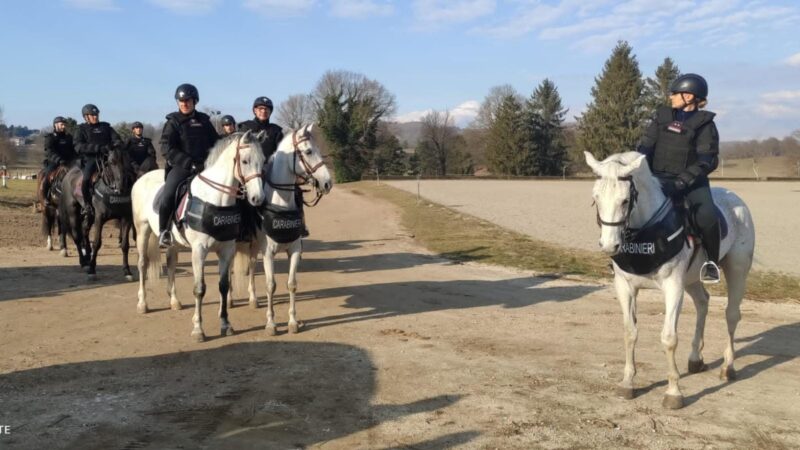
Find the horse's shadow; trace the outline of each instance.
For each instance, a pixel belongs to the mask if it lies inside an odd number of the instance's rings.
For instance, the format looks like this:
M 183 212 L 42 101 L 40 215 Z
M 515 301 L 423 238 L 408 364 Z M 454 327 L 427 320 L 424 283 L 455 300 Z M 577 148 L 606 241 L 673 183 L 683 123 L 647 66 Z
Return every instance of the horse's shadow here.
M 704 397 L 715 393 L 734 383 L 752 378 L 765 371 L 800 357 L 800 348 L 797 344 L 800 340 L 800 323 L 779 326 L 751 336 L 736 338 L 736 349 L 734 367 L 736 367 L 736 379 L 725 382 L 720 380 L 719 384 L 707 388 L 692 395 L 685 397 L 684 404 L 688 406 Z M 641 389 L 637 389 L 637 394 L 641 395 L 667 384 L 666 380 L 661 380 Z M 748 355 L 756 355 L 764 357 L 763 360 L 743 366 L 741 364 L 741 358 Z M 707 363 L 707 370 L 716 372 L 722 365 L 723 360 L 721 357 Z M 688 373 L 681 373 L 682 377 L 692 375 Z
M 96 280 L 88 281 L 86 272 L 76 265 L 40 266 L 0 268 L 0 293 L 0 301 L 28 298 L 53 297 L 72 292 L 113 285 L 130 283 L 124 277 L 121 266 L 115 265 L 107 265 L 97 266 L 98 276 Z
M 152 356 L 63 364 L 0 375 L 0 386 L 4 393 L 0 422 L 11 427 L 14 435 L 1 437 L 3 442 L 17 448 L 43 448 L 55 442 L 64 448 L 303 448 L 339 439 L 374 428 L 383 422 L 396 421 L 415 414 L 439 414 L 460 400 L 460 395 L 443 395 L 427 398 L 416 396 L 417 400 L 404 404 L 376 404 L 376 370 L 367 351 L 343 343 L 268 342 L 238 343 L 217 348 Z M 444 448 L 466 444 L 481 434 L 476 430 L 456 431 L 429 429 L 426 437 L 407 436 L 419 442 L 406 448 Z M 366 434 L 361 438 L 354 436 L 349 439 L 349 448 L 365 448 L 373 445 Z

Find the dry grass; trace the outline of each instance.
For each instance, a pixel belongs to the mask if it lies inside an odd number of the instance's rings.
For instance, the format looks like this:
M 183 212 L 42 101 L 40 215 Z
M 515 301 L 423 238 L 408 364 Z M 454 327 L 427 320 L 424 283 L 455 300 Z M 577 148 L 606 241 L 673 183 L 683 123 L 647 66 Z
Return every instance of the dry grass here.
M 29 207 L 36 201 L 36 192 L 37 184 L 36 180 L 8 180 L 8 188 L 5 189 L 0 186 L 0 206 L 5 207 Z
M 514 232 L 473 216 L 457 212 L 424 199 L 419 200 L 413 195 L 386 185 L 377 185 L 373 182 L 360 182 L 346 185 L 355 193 L 371 195 L 391 202 L 400 208 L 403 226 L 424 246 L 443 257 L 462 262 L 473 261 L 530 270 L 543 275 L 588 277 L 594 279 L 611 279 L 609 259 L 595 252 L 564 248 Z M 756 301 L 781 302 L 800 302 L 800 277 L 781 273 L 752 271 L 748 281 L 747 298 Z M 715 295 L 726 295 L 724 282 L 709 290 Z

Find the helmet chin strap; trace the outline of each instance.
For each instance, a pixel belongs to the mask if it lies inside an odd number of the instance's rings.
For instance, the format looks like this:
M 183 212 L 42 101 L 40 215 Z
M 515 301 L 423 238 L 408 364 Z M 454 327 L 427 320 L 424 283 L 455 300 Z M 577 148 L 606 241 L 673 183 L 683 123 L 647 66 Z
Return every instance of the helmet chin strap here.
M 686 111 L 686 107 L 692 105 L 694 106 L 693 110 L 699 109 L 697 107 L 698 103 L 699 104 L 698 100 L 696 96 L 694 96 L 692 101 L 688 102 L 685 97 L 686 93 L 682 92 L 681 91 L 680 95 L 683 102 L 683 106 L 680 108 L 685 111 Z

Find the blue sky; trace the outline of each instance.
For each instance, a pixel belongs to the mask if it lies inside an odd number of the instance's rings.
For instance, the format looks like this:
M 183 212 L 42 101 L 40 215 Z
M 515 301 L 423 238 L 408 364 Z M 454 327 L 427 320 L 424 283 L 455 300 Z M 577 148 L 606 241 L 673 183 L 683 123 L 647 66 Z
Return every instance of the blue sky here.
M 667 55 L 673 58 L 683 71 L 705 74 L 710 84 L 710 110 L 718 113 L 717 121 L 723 140 L 785 136 L 800 127 L 800 3 L 795 1 L 725 0 L 634 0 L 620 1 L 592 0 L 141 0 L 3 1 L 0 31 L 3 53 L 0 74 L 0 102 L 6 123 L 43 127 L 56 115 L 78 117 L 82 105 L 89 102 L 99 105 L 102 120 L 158 122 L 176 107 L 172 98 L 176 85 L 190 81 L 200 88 L 201 107 L 213 107 L 242 120 L 251 116 L 250 106 L 254 97 L 266 94 L 278 103 L 290 95 L 310 92 L 326 69 L 346 69 L 376 79 L 397 96 L 399 121 L 415 120 L 431 109 L 450 109 L 461 125 L 468 123 L 491 86 L 509 83 L 527 97 L 545 76 L 556 82 L 570 118 L 584 111 L 595 79 L 618 39 L 627 40 L 633 47 L 642 71 L 650 76 Z

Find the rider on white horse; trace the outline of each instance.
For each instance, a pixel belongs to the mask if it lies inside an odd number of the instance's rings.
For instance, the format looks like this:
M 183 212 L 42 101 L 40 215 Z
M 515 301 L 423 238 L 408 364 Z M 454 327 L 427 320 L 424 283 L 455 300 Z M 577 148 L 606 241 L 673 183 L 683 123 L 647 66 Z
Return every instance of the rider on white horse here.
M 658 108 L 637 150 L 646 155 L 651 171 L 660 179 L 663 191 L 667 196 L 679 199 L 685 198 L 692 223 L 700 234 L 706 254 L 706 261 L 701 270 L 701 280 L 706 283 L 719 283 L 720 275 L 718 266 L 720 249 L 720 226 L 712 199 L 708 177 L 718 166 L 719 135 L 713 120 L 715 113 L 702 110 L 707 104 L 708 87 L 705 79 L 699 75 L 690 73 L 678 77 L 670 86 L 670 106 L 663 105 Z
M 196 106 L 199 99 L 199 92 L 195 86 L 185 83 L 177 87 L 174 97 L 178 105 L 179 111 L 167 115 L 160 142 L 162 152 L 167 162 L 165 170 L 165 186 L 159 210 L 159 246 L 168 247 L 172 244 L 173 240 L 170 230 L 170 220 L 175 208 L 175 194 L 180 184 L 194 173 L 200 172 L 210 150 L 218 140 L 219 136 L 213 126 L 208 115 L 196 110 Z

